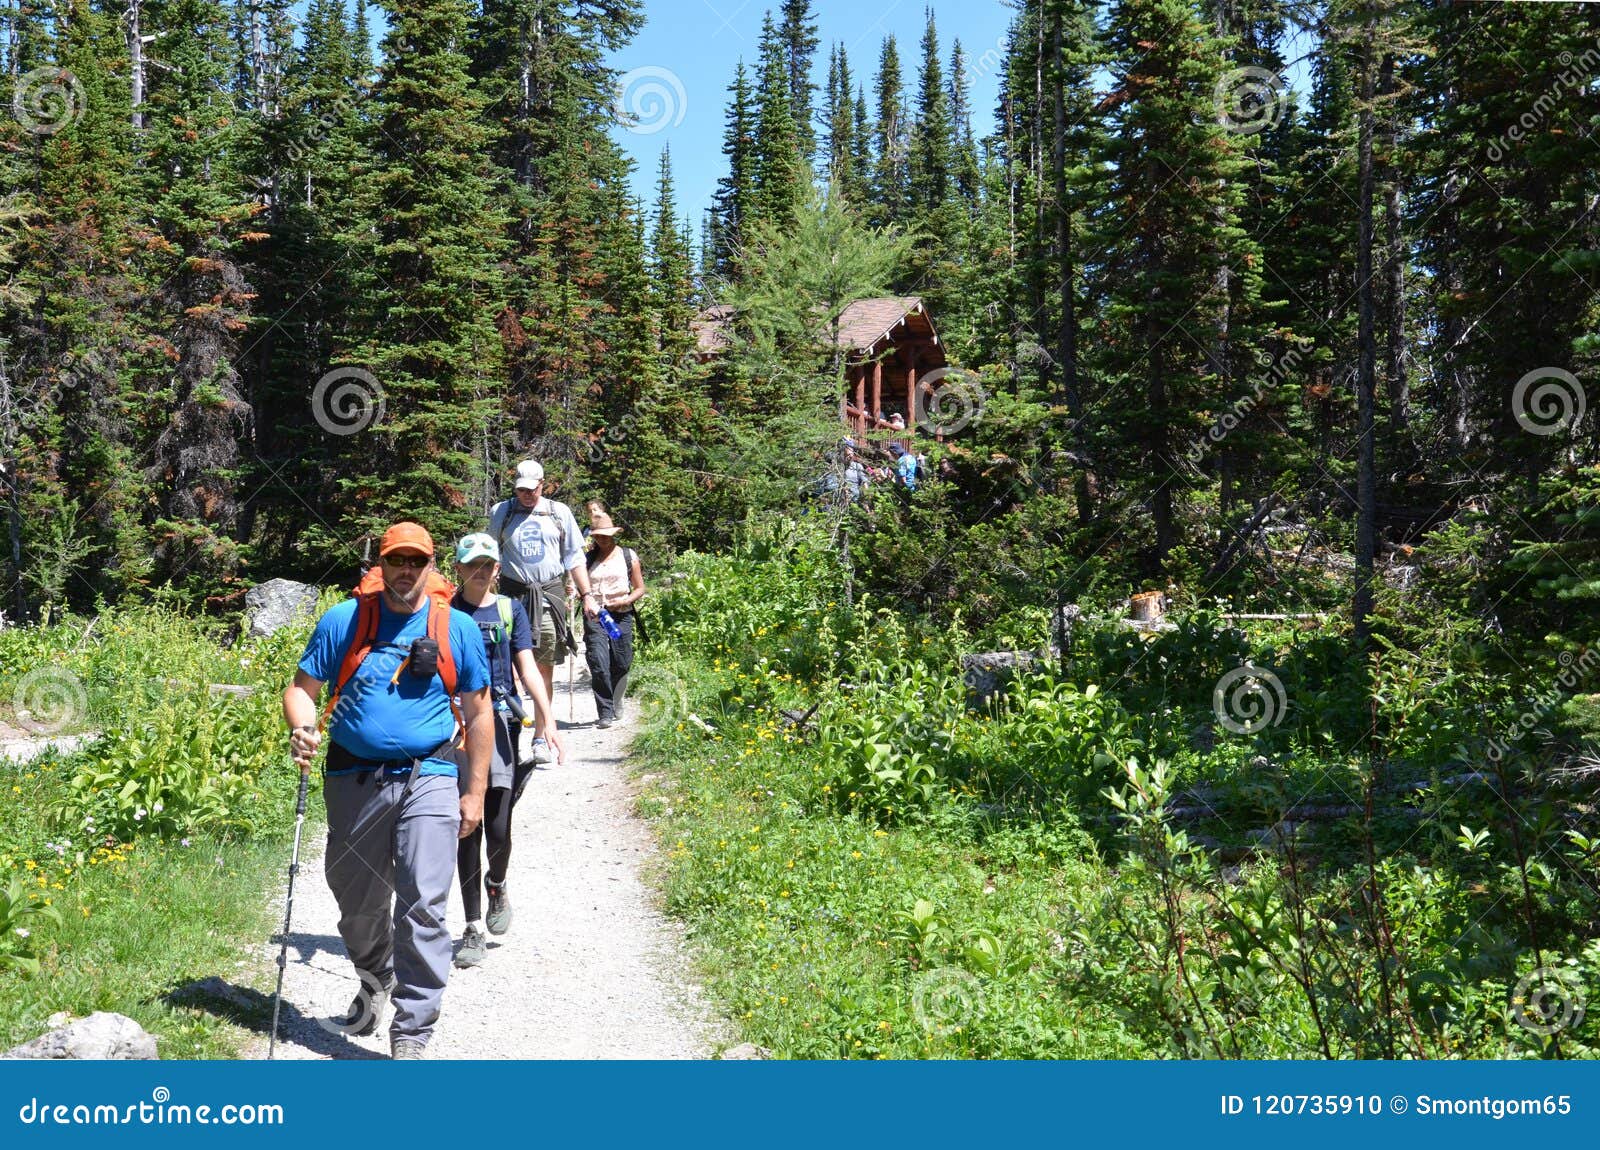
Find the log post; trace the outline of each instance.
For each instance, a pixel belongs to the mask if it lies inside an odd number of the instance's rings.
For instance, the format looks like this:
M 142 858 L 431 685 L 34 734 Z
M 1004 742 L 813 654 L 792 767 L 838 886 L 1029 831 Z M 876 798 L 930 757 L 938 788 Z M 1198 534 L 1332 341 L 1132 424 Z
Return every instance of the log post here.
M 872 428 L 876 428 L 878 419 L 881 413 L 882 360 L 874 357 L 871 364 L 871 406 L 869 410 L 869 421 Z
M 907 451 L 911 450 L 913 429 L 916 421 L 917 376 L 916 371 L 916 350 L 914 346 L 907 346 L 902 349 L 906 362 L 906 437 L 904 444 Z
M 856 420 L 856 435 L 863 435 L 867 429 L 867 415 L 865 389 L 865 374 L 863 365 L 857 364 L 851 366 L 850 371 L 855 375 L 855 403 L 858 413 Z

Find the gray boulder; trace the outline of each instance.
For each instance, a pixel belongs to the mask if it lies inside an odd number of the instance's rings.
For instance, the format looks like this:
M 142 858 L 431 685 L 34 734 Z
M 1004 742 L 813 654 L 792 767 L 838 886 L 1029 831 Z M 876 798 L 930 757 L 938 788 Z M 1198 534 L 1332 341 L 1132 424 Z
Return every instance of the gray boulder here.
M 769 1049 L 752 1043 L 744 1043 L 723 1051 L 721 1055 L 721 1060 L 766 1060 L 771 1058 L 773 1052 Z
M 996 696 L 1003 694 L 1017 670 L 1031 670 L 1045 660 L 1053 657 L 1054 652 L 1000 651 L 963 655 L 960 661 L 967 692 L 967 705 L 974 710 L 985 708 Z
M 11 1059 L 140 1060 L 157 1059 L 156 1039 L 130 1018 L 119 1013 L 97 1012 L 88 1017 L 53 1030 L 29 1042 L 13 1048 L 0 1057 Z
M 319 592 L 314 586 L 279 578 L 256 586 L 245 594 L 246 633 L 253 637 L 267 637 L 299 618 L 314 619 Z

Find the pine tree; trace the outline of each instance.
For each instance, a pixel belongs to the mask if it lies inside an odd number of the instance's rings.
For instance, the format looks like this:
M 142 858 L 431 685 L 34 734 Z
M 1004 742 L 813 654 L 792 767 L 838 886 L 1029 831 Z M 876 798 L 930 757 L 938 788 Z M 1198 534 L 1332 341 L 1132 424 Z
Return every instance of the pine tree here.
M 846 307 L 860 299 L 883 294 L 903 272 L 911 241 L 903 232 L 867 227 L 841 196 L 812 191 L 786 228 L 764 219 L 739 259 L 745 274 L 722 298 L 736 312 L 735 345 L 728 357 L 736 385 L 723 410 L 730 443 L 713 451 L 712 469 L 748 475 L 748 497 L 757 508 L 783 507 L 796 489 L 823 471 L 838 436 L 838 421 L 844 401 L 844 356 L 839 339 L 839 318 Z
M 153 397 L 147 429 L 159 502 L 155 523 L 155 575 L 162 580 L 193 589 L 213 587 L 235 569 L 240 445 L 249 434 L 250 410 L 241 393 L 237 359 L 239 333 L 247 327 L 254 291 L 239 269 L 242 245 L 261 236 L 248 228 L 260 205 L 247 201 L 238 178 L 239 122 L 229 91 L 230 74 L 226 11 L 216 0 L 170 0 L 158 9 L 164 67 L 149 85 L 142 168 L 151 227 L 141 238 L 150 257 L 148 273 L 157 286 L 147 318 L 163 354 L 149 358 L 142 370 Z
M 769 14 L 763 24 L 759 84 L 756 99 L 754 158 L 756 214 L 762 219 L 783 226 L 792 220 L 809 181 L 809 166 L 801 150 L 801 138 L 793 116 L 787 46 L 772 22 Z
M 1108 296 L 1103 357 L 1106 386 L 1126 398 L 1103 405 L 1098 413 L 1119 456 L 1118 472 L 1154 521 L 1150 558 L 1159 569 L 1183 539 L 1176 496 L 1191 484 L 1183 455 L 1203 431 L 1207 411 L 1219 411 L 1238 398 L 1244 380 L 1229 378 L 1242 352 L 1253 350 L 1235 329 L 1258 287 L 1258 262 L 1238 224 L 1240 159 L 1236 144 L 1215 118 L 1214 85 L 1226 69 L 1219 43 L 1185 0 L 1120 0 L 1105 34 L 1112 67 L 1111 134 L 1105 152 L 1110 210 L 1101 237 Z
M 873 133 L 874 153 L 873 176 L 873 208 L 868 218 L 876 226 L 900 224 L 907 220 L 909 191 L 907 166 L 908 128 L 898 53 L 894 37 L 890 34 L 883 42 L 875 87 L 877 114 Z
M 818 44 L 817 25 L 810 0 L 783 0 L 780 31 L 786 50 L 791 113 L 801 154 L 808 162 L 816 151 L 816 139 L 812 121 L 814 84 L 810 77 L 812 62 Z
M 977 145 L 972 132 L 969 77 L 969 63 L 961 42 L 958 38 L 952 46 L 948 98 L 951 133 L 952 176 L 960 201 L 971 210 L 975 210 L 980 197 L 980 176 Z
M 720 180 L 713 204 L 712 228 L 709 239 L 711 255 L 709 266 L 717 275 L 728 276 L 734 271 L 734 255 L 741 243 L 745 225 L 753 219 L 756 209 L 757 172 L 756 167 L 756 125 L 754 105 L 743 60 L 737 63 L 733 82 L 729 88 L 731 98 L 727 111 L 722 151 L 729 164 L 728 173 Z
M 873 191 L 873 167 L 871 122 L 864 87 L 858 82 L 853 105 L 853 138 L 854 154 L 851 166 L 853 174 L 853 201 L 859 205 L 871 206 Z M 846 193 L 851 195 L 851 188 L 847 186 Z
M 934 14 L 931 8 L 926 12 L 926 26 L 921 44 L 922 56 L 917 98 L 917 117 L 910 127 L 907 172 L 908 208 L 926 226 L 928 220 L 942 209 L 952 190 L 951 171 L 952 122 L 942 73 Z M 947 242 L 948 236 L 936 235 L 937 242 Z
M 366 185 L 365 218 L 371 222 L 370 275 L 359 287 L 369 308 L 368 337 L 346 358 L 370 371 L 383 397 L 384 415 L 358 434 L 348 476 L 341 481 L 350 520 L 370 532 L 397 518 L 416 519 L 444 538 L 480 527 L 486 499 L 486 439 L 498 413 L 500 338 L 491 320 L 503 305 L 497 261 L 506 220 L 495 208 L 488 156 L 491 136 L 483 118 L 484 100 L 471 80 L 463 52 L 473 10 L 465 0 L 429 0 L 392 14 L 374 101 L 376 170 Z
M 73 0 L 49 34 L 39 25 L 12 27 L 11 58 L 18 84 L 72 77 L 78 98 L 31 103 L 26 92 L 4 93 L 7 108 L 22 108 L 0 126 L 0 176 L 9 192 L 0 213 L 0 390 L 0 479 L 8 505 L 4 568 L 11 568 L 14 547 L 22 560 L 5 578 L 15 619 L 71 602 L 88 607 L 97 594 L 111 598 L 149 570 L 149 538 L 137 518 L 152 496 L 137 467 L 126 370 L 140 331 L 134 311 L 142 288 L 125 246 L 136 185 L 130 177 L 132 137 L 126 86 L 115 79 L 121 56 L 113 19 L 82 0 Z

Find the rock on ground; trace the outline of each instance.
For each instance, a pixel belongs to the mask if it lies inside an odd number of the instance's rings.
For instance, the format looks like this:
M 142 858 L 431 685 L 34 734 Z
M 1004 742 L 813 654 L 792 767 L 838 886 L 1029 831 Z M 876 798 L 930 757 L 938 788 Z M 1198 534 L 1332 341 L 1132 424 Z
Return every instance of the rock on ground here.
M 582 679 L 576 687 L 576 725 L 568 725 L 567 668 L 557 668 L 556 710 L 568 745 L 568 762 L 536 770 L 513 815 L 513 849 L 508 886 L 516 918 L 508 934 L 489 937 L 488 957 L 478 968 L 452 970 L 438 1026 L 427 1051 L 428 1058 L 489 1059 L 600 1058 L 679 1059 L 710 1058 L 726 1041 L 719 1022 L 691 978 L 681 931 L 660 912 L 644 874 L 657 857 L 652 833 L 633 813 L 634 787 L 627 776 L 626 747 L 637 726 L 634 711 L 605 732 L 593 728 L 594 700 Z M 386 1058 L 389 1011 L 372 1037 L 345 1036 L 317 1021 L 343 1014 L 360 987 L 337 932 L 337 908 L 322 873 L 322 839 L 305 841 L 296 887 L 277 1058 Z M 452 890 L 449 926 L 458 948 L 464 924 L 458 886 Z M 275 964 L 278 946 L 262 946 L 262 957 Z M 268 1042 L 262 1037 L 250 1054 L 265 1058 Z M 282 882 L 271 896 L 281 916 Z
M 314 619 L 319 593 L 316 587 L 285 579 L 277 578 L 252 588 L 245 595 L 245 613 L 247 634 L 258 637 L 267 637 L 301 617 Z
M 29 1042 L 13 1048 L 2 1056 L 7 1059 L 37 1059 L 144 1060 L 158 1058 L 155 1039 L 132 1019 L 119 1013 L 97 1012 L 88 1017 L 53 1030 Z

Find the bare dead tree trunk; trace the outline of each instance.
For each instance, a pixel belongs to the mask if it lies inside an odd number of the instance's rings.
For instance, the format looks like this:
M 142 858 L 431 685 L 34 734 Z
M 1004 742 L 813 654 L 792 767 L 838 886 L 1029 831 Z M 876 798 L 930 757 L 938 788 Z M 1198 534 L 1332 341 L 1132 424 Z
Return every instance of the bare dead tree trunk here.
M 1358 199 L 1359 231 L 1357 261 L 1358 297 L 1357 432 L 1357 504 L 1356 561 L 1353 620 L 1358 641 L 1368 636 L 1368 618 L 1372 609 L 1376 543 L 1374 422 L 1376 359 L 1373 278 L 1373 230 L 1374 175 L 1373 171 L 1374 87 L 1372 57 L 1377 15 L 1369 2 L 1363 48 L 1358 147 Z
M 130 58 L 130 69 L 132 125 L 137 132 L 145 127 L 142 107 L 144 100 L 145 80 L 143 46 L 146 41 L 141 33 L 142 0 L 128 0 L 128 6 L 124 14 L 124 27 Z
M 1384 118 L 1384 155 L 1387 324 L 1386 371 L 1390 423 L 1398 441 L 1409 423 L 1409 388 L 1404 351 L 1405 309 L 1400 174 L 1396 150 L 1398 146 L 1397 114 L 1391 106 Z M 1394 53 L 1385 53 L 1380 79 L 1380 91 L 1385 99 L 1392 101 L 1396 93 L 1395 80 L 1396 59 Z
M 1083 406 L 1077 371 L 1075 287 L 1075 261 L 1072 242 L 1073 214 L 1068 199 L 1065 150 L 1067 129 L 1065 99 L 1066 73 L 1063 55 L 1061 2 L 1052 5 L 1052 30 L 1054 65 L 1054 192 L 1057 232 L 1056 237 L 1061 303 L 1057 342 L 1057 356 L 1060 372 L 1060 394 L 1071 421 L 1070 436 L 1080 458 L 1087 459 L 1088 454 L 1084 440 Z M 1094 517 L 1087 472 L 1080 464 L 1075 483 L 1075 502 L 1080 525 L 1089 526 Z

